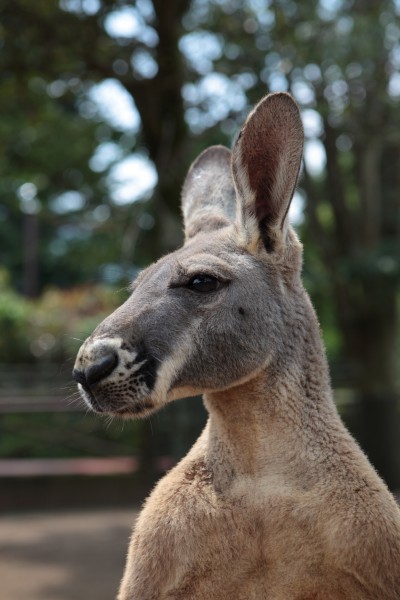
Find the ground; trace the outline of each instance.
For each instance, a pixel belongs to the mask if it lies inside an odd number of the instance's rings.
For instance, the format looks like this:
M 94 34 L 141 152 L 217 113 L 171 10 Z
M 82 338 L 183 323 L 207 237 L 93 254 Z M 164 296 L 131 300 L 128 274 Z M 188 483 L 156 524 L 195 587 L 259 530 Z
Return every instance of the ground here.
M 20 514 L 8 514 L 0 517 L 0 575 L 2 600 L 93 600 L 112 600 L 116 595 L 124 564 L 131 528 L 137 514 L 134 510 L 107 510 Z

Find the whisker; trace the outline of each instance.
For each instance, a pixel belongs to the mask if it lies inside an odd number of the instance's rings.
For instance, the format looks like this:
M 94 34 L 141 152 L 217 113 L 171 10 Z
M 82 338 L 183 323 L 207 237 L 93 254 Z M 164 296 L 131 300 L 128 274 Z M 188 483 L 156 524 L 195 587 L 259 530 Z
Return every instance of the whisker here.
M 105 416 L 105 419 L 106 431 L 108 431 L 110 427 L 114 420 L 114 416 L 109 414 Z

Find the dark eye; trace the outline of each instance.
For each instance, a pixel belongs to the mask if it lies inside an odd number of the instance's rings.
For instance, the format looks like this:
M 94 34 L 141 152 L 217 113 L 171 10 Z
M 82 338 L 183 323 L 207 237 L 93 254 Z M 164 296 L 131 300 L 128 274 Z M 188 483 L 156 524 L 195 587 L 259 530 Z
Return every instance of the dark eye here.
M 195 275 L 190 281 L 187 286 L 190 289 L 197 292 L 206 293 L 216 291 L 221 286 L 221 282 L 217 278 L 207 275 Z

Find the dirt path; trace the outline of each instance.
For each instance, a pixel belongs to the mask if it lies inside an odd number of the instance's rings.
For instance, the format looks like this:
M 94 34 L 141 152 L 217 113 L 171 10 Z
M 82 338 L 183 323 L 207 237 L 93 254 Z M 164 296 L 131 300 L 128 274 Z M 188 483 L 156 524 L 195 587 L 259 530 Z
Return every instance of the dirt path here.
M 0 517 L 0 595 L 2 600 L 113 600 L 116 595 L 124 564 L 131 528 L 137 513 L 133 510 L 96 510 L 96 511 L 11 515 Z

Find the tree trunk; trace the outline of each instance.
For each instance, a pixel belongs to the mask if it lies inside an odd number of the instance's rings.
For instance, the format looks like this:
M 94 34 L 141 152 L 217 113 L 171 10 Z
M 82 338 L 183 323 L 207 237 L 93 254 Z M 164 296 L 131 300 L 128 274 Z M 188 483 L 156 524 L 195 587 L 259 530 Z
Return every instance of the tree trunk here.
M 365 282 L 364 295 L 358 291 L 359 300 L 355 302 L 354 294 L 350 301 L 351 310 L 347 314 L 346 325 L 343 325 L 347 354 L 352 362 L 350 370 L 356 395 L 353 414 L 348 424 L 366 452 L 372 463 L 391 489 L 400 490 L 400 397 L 396 388 L 396 367 L 395 363 L 397 334 L 396 303 L 396 289 L 392 282 L 388 282 L 382 278 L 370 279 Z
M 39 290 L 39 261 L 38 257 L 39 249 L 39 220 L 37 214 L 24 214 L 23 229 L 23 294 L 29 298 L 34 298 L 38 296 Z
M 308 198 L 307 209 L 308 222 L 314 239 L 320 240 L 320 252 L 331 277 L 333 298 L 338 326 L 342 335 L 345 365 L 356 400 L 352 412 L 345 420 L 378 471 L 392 490 L 400 490 L 400 399 L 396 374 L 396 341 L 398 333 L 397 280 L 399 250 L 400 204 L 398 200 L 400 185 L 400 149 L 387 145 L 380 132 L 365 134 L 354 145 L 357 168 L 355 172 L 359 197 L 358 208 L 349 209 L 347 176 L 337 159 L 336 138 L 338 134 L 326 121 L 324 138 L 327 160 L 325 196 L 331 206 L 334 223 L 333 231 L 327 231 L 319 218 L 317 208 L 318 184 L 305 172 L 304 183 Z
M 160 38 L 156 50 L 156 59 L 158 66 L 158 72 L 154 78 L 134 82 L 126 87 L 133 97 L 141 117 L 143 138 L 158 175 L 158 183 L 152 201 L 152 209 L 155 214 L 155 226 L 150 232 L 141 232 L 137 246 L 146 257 L 147 261 L 157 259 L 160 255 L 175 249 L 182 239 L 179 210 L 180 206 L 180 193 L 184 175 L 187 171 L 189 159 L 186 151 L 187 129 L 184 117 L 184 109 L 181 91 L 184 83 L 183 61 L 179 48 L 179 40 L 182 33 L 181 19 L 190 5 L 190 0 L 175 0 L 167 2 L 160 0 L 153 0 L 156 17 L 155 27 Z

